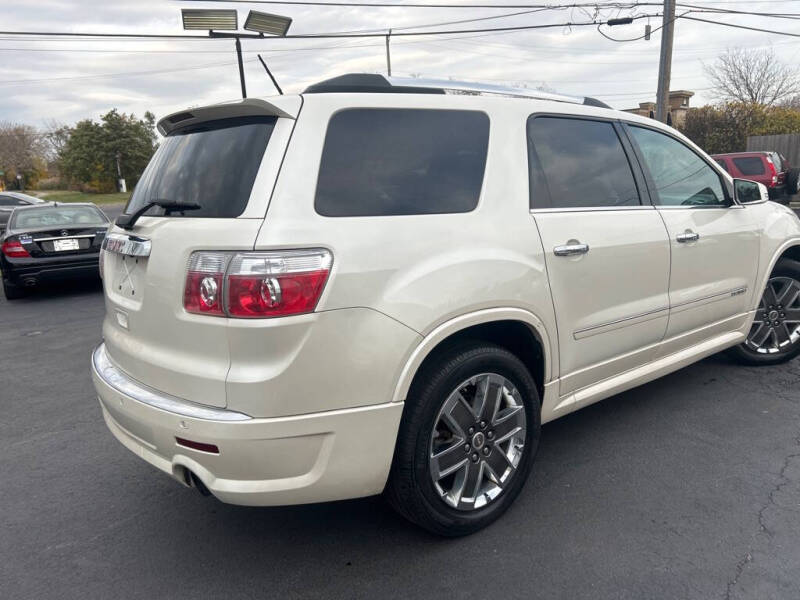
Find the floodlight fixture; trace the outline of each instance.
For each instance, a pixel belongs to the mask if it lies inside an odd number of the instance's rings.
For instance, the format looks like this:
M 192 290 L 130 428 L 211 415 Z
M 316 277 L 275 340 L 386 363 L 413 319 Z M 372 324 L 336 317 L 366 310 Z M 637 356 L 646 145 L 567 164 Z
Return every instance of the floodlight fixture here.
M 181 9 L 183 25 L 184 30 L 234 30 L 238 29 L 238 18 L 236 10 L 202 9 Z
M 292 22 L 292 18 L 258 11 L 251 10 L 248 15 L 244 25 L 245 30 L 282 37 L 286 35 Z

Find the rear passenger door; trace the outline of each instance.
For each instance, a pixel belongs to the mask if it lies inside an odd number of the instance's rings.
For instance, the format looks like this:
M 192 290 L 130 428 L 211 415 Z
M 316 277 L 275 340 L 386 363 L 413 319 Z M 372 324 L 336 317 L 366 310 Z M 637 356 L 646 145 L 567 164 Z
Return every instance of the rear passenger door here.
M 648 362 L 665 334 L 668 316 L 669 242 L 663 222 L 649 201 L 642 176 L 633 158 L 632 147 L 616 121 L 535 114 L 528 119 L 527 128 L 530 174 L 530 207 L 543 246 L 557 321 L 561 374 L 560 392 L 562 396 Z
M 760 227 L 753 208 L 734 203 L 720 174 L 707 159 L 676 137 L 652 128 L 631 124 L 626 127 L 639 152 L 652 197 L 669 232 L 671 249 L 670 304 L 671 308 L 667 339 L 660 353 L 667 354 L 686 348 L 716 335 L 732 331 L 742 326 L 753 297 L 755 281 L 758 264 Z

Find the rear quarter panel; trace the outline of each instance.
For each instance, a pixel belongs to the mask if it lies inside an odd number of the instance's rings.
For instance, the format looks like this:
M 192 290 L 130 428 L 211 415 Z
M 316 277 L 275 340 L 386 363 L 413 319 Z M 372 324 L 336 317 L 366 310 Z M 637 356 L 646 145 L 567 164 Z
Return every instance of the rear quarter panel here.
M 443 102 L 441 96 L 394 94 L 355 95 L 345 94 L 322 94 L 306 96 L 262 230 L 256 242 L 256 248 L 323 246 L 330 249 L 334 255 L 333 271 L 317 310 L 321 312 L 362 306 L 378 311 L 406 325 L 424 337 L 444 322 L 465 314 L 498 307 L 519 308 L 535 316 L 550 333 L 549 339 L 556 340 L 554 317 L 541 242 L 529 212 L 527 152 L 524 123 L 535 102 L 506 99 L 482 99 L 454 96 Z M 484 181 L 478 206 L 472 213 L 375 217 L 323 217 L 314 211 L 316 183 L 328 120 L 339 109 L 364 106 L 379 107 L 483 110 L 490 118 L 489 150 Z M 558 356 L 556 347 L 545 349 L 552 361 Z M 420 341 L 416 340 L 404 351 L 408 357 Z

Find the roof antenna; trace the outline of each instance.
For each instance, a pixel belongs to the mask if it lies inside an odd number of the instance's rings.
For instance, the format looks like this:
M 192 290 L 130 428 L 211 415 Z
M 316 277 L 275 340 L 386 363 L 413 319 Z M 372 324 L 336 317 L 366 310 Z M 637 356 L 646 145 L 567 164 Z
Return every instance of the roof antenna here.
M 259 53 L 257 56 L 262 65 L 266 71 L 272 82 L 274 86 L 277 90 L 280 95 L 283 95 L 283 92 L 276 80 L 270 71 L 267 65 Z

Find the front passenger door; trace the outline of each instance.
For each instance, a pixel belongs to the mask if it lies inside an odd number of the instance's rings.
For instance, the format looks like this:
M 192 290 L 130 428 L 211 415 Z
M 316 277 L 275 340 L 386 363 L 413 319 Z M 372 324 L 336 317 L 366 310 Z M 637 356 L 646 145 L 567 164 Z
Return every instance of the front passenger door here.
M 761 290 L 754 290 L 759 254 L 759 226 L 752 209 L 734 203 L 719 172 L 715 170 L 707 159 L 676 137 L 650 127 L 628 124 L 627 130 L 638 148 L 653 199 L 669 233 L 671 245 L 670 312 L 669 324 L 661 355 L 670 354 L 720 334 L 741 328 L 754 301 L 754 293 L 760 297 Z
M 640 192 L 645 193 L 643 179 L 630 162 L 634 160 L 629 145 L 617 123 L 608 120 L 545 115 L 530 117 L 527 125 L 530 171 L 531 211 L 542 242 L 557 322 L 560 364 L 560 396 L 566 396 L 580 389 L 646 363 L 651 359 L 666 330 L 668 312 L 669 241 L 662 221 L 649 201 L 642 202 Z

